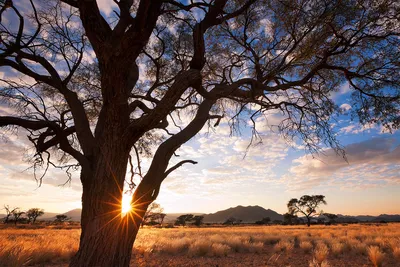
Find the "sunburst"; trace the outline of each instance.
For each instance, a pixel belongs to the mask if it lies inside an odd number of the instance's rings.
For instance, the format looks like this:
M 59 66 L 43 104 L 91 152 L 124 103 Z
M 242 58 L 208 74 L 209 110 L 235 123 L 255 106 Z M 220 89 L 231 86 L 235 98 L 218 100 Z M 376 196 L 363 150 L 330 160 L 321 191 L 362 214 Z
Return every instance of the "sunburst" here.
M 124 193 L 122 197 L 121 204 L 121 215 L 125 215 L 130 212 L 132 211 L 132 207 L 131 203 L 132 199 L 132 195 L 130 194 Z

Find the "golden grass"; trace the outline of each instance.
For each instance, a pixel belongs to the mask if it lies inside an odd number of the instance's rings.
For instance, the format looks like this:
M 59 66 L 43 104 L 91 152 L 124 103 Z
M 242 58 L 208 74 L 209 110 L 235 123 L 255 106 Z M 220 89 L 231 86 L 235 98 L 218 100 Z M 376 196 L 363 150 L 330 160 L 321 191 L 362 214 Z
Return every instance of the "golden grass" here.
M 341 255 L 345 246 L 344 245 L 344 244 L 338 241 L 332 241 L 331 244 L 331 251 L 333 255 L 337 257 L 337 256 Z
M 39 264 L 54 262 L 63 262 L 68 261 L 77 250 L 78 246 L 80 231 L 76 230 L 49 230 L 45 229 L 33 230 L 4 229 L 0 231 L 0 263 L 4 266 L 19 266 Z
M 328 267 L 332 266 L 327 262 L 329 261 L 323 260 L 325 261 L 319 262 L 314 258 L 313 257 L 312 261 L 309 262 L 309 267 Z
M 311 252 L 313 248 L 313 244 L 309 241 L 301 241 L 299 245 L 299 246 L 305 253 L 309 253 Z
M 395 248 L 393 250 L 393 254 L 396 259 L 400 262 L 400 247 Z
M 384 256 L 384 252 L 383 254 L 378 246 L 371 246 L 369 247 L 368 248 L 368 255 L 370 260 L 375 267 L 381 267 L 383 262 Z
M 329 253 L 329 250 L 327 245 L 321 242 L 320 243 L 319 242 L 315 248 L 314 253 L 314 258 L 317 262 L 317 263 L 321 264 L 326 260 Z
M 263 257 L 278 264 L 287 260 L 286 265 L 297 266 L 336 266 L 334 261 L 350 261 L 357 258 L 359 264 L 369 264 L 368 260 L 375 266 L 381 266 L 383 261 L 396 266 L 400 266 L 400 224 L 382 225 L 313 226 L 309 228 L 302 226 L 269 226 L 263 227 L 257 226 L 206 228 L 175 228 L 171 229 L 145 228 L 140 230 L 134 247 L 134 254 L 149 257 L 188 257 L 192 258 L 207 257 L 214 257 L 224 260 L 227 256 L 239 253 Z M 0 230 L 0 266 L 44 265 L 67 263 L 78 248 L 80 230 L 76 229 L 69 230 L 61 229 L 21 229 L 8 228 Z M 304 258 L 303 265 L 299 265 L 289 262 L 297 257 Z
M 284 251 L 288 252 L 292 250 L 294 247 L 294 243 L 292 241 L 286 240 L 282 240 L 278 242 L 274 247 L 275 250 L 278 251 Z

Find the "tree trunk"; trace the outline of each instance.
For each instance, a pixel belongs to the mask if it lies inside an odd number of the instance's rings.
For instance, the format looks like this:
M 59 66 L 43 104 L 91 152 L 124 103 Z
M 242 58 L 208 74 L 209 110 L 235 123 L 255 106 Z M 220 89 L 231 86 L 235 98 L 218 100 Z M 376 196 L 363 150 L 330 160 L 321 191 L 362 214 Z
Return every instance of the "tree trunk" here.
M 82 230 L 79 249 L 69 265 L 73 267 L 110 267 L 129 266 L 133 245 L 148 206 L 153 201 L 154 185 L 143 180 L 136 189 L 132 199 L 133 210 L 124 216 L 121 215 L 123 189 L 127 168 L 129 155 L 133 142 L 138 141 L 126 132 L 130 122 L 130 111 L 128 103 L 128 96 L 137 75 L 130 81 L 130 66 L 135 63 L 118 61 L 114 57 L 113 61 L 107 61 L 105 65 L 99 64 L 102 75 L 101 83 L 103 100 L 103 106 L 99 116 L 95 131 L 96 149 L 90 156 L 86 155 L 90 163 L 90 167 L 82 167 L 81 180 L 83 187 L 81 225 Z M 137 74 L 137 67 L 133 72 Z
M 149 201 L 143 202 L 143 190 L 136 190 L 132 200 L 134 210 L 122 217 L 121 210 L 122 188 L 126 173 L 126 162 L 123 154 L 121 157 L 117 157 L 118 164 L 114 163 L 110 166 L 114 166 L 113 171 L 109 171 L 106 165 L 102 168 L 98 168 L 94 177 L 96 181 L 88 189 L 84 182 L 82 201 L 82 215 L 81 222 L 82 230 L 79 249 L 69 265 L 72 267 L 81 267 L 85 266 L 90 267 L 128 266 L 131 258 L 132 248 L 144 214 L 148 207 Z M 108 174 L 114 177 L 107 177 Z
M 310 227 L 310 219 L 311 218 L 307 217 L 307 226 Z
M 102 141 L 99 145 L 99 150 L 92 159 L 92 169 L 88 170 L 82 167 L 81 178 L 83 187 L 81 225 L 82 230 L 79 249 L 77 253 L 73 258 L 70 264 L 71 267 L 81 267 L 85 266 L 96 267 L 108 267 L 129 266 L 133 244 L 143 217 L 148 205 L 140 205 L 140 209 L 126 214 L 123 218 L 121 212 L 122 209 L 121 204 L 130 148 L 128 141 L 123 139 L 123 135 L 118 129 L 118 124 L 114 123 L 109 122 L 104 125 L 111 128 L 106 131 Z M 137 202 L 141 196 L 135 192 L 133 202 Z
M 82 205 L 81 226 L 82 230 L 79 249 L 77 253 L 73 258 L 70 264 L 71 267 L 110 267 L 129 266 L 132 252 L 132 248 L 143 218 L 149 204 L 153 201 L 152 196 L 154 189 L 152 184 L 144 183 L 145 179 L 140 183 L 133 196 L 132 203 L 133 210 L 124 216 L 121 213 L 122 208 L 121 204 L 130 148 L 127 143 L 123 138 L 117 138 L 110 144 L 102 144 L 100 147 L 100 152 L 95 158 L 93 171 L 88 171 L 82 168 L 81 178 L 83 186 Z

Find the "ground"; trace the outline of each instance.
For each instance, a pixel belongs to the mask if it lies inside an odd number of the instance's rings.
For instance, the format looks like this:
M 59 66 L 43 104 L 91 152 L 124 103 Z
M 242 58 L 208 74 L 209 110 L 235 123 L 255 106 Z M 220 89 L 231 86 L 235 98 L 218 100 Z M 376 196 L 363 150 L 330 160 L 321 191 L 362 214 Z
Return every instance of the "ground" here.
M 132 266 L 252 266 L 330 267 L 394 266 L 400 266 L 400 224 L 364 224 L 320 226 L 263 226 L 208 227 L 194 228 L 145 228 L 140 231 L 133 250 Z M 77 251 L 80 231 L 76 226 L 41 226 L 36 229 L 26 229 L 27 225 L 18 227 L 1 226 L 0 233 L 0 266 L 67 266 L 70 258 Z

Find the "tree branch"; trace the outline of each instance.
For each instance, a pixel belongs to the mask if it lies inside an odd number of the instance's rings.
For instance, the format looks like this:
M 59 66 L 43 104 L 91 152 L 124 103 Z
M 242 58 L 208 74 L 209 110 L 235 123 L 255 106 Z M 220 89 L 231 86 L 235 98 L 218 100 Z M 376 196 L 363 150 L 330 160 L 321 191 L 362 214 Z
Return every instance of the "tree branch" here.
M 175 170 L 182 166 L 182 165 L 186 163 L 197 164 L 198 162 L 191 160 L 185 160 L 181 161 L 172 167 L 167 170 L 164 174 L 164 179 L 171 173 Z
M 61 2 L 62 2 L 76 8 L 78 8 L 78 0 L 61 0 Z
M 51 146 L 59 144 L 61 149 L 66 152 L 72 156 L 83 166 L 89 166 L 88 162 L 86 157 L 72 147 L 69 143 L 67 136 L 73 133 L 74 128 L 68 128 L 65 130 L 61 129 L 55 122 L 41 120 L 33 121 L 35 120 L 30 120 L 8 116 L 0 116 L 0 127 L 9 126 L 17 126 L 22 127 L 26 129 L 33 130 L 38 130 L 48 128 L 53 130 L 56 137 L 53 138 L 46 142 L 40 143 L 37 148 L 39 153 L 44 152 L 46 147 L 46 149 L 51 147 Z

